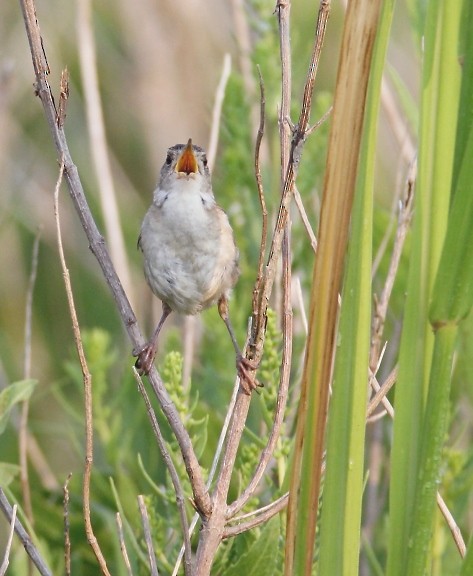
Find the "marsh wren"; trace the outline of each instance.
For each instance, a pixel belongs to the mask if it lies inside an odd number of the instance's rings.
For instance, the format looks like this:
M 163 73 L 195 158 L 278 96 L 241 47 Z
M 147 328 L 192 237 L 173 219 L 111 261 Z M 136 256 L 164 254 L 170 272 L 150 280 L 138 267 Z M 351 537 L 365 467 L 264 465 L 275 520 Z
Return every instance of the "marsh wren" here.
M 169 148 L 161 171 L 158 185 L 154 192 L 153 201 L 143 220 L 138 245 L 144 256 L 144 273 L 151 290 L 162 302 L 162 315 L 150 341 L 141 349 L 133 352 L 138 357 L 135 366 L 143 374 L 149 373 L 156 355 L 158 335 L 166 319 L 172 311 L 185 315 L 195 315 L 216 304 L 229 333 L 236 353 L 236 365 L 243 390 L 249 394 L 258 384 L 253 375 L 256 365 L 241 354 L 229 317 L 228 297 L 239 276 L 239 254 L 227 215 L 216 203 L 212 189 L 211 178 L 204 150 L 196 145 L 189 139 L 187 145 L 178 144 Z

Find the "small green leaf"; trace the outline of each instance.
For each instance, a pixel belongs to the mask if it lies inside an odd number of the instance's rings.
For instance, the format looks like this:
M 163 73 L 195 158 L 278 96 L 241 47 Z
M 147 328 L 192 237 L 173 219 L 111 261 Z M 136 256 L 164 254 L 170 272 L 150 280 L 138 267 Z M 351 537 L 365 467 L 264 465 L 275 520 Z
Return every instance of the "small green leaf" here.
M 30 397 L 37 382 L 37 380 L 31 379 L 26 379 L 11 384 L 0 393 L 0 435 L 5 430 L 10 412 L 15 404 L 26 400 Z
M 261 531 L 261 535 L 253 543 L 246 553 L 240 556 L 237 562 L 225 570 L 225 576 L 240 576 L 243 574 L 257 574 L 260 576 L 273 576 L 278 573 L 277 567 L 280 532 L 280 518 L 277 516 L 267 522 Z

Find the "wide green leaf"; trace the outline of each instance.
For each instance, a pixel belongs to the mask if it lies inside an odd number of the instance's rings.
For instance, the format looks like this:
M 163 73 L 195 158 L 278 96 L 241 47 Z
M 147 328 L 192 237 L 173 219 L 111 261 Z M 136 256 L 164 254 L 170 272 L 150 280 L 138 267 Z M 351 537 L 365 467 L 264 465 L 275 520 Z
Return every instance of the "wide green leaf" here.
M 16 404 L 29 399 L 34 389 L 37 384 L 37 380 L 31 379 L 27 379 L 19 381 L 13 383 L 0 392 L 0 434 L 5 430 L 11 410 Z

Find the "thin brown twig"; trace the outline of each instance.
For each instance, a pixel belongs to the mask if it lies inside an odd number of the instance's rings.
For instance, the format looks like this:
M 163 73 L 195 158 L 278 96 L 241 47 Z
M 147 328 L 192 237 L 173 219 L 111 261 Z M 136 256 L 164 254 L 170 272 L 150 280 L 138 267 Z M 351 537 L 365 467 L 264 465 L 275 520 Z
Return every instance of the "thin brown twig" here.
M 303 147 L 309 118 L 316 73 L 329 10 L 329 1 L 322 1 L 318 22 L 316 39 L 304 91 L 298 125 L 292 136 L 290 151 L 277 221 L 273 234 L 271 248 L 262 283 L 258 286 L 256 314 L 253 314 L 252 333 L 249 347 L 250 357 L 259 362 L 263 349 L 267 307 L 275 279 L 277 263 L 281 253 L 288 213 L 288 208 Z M 249 407 L 249 397 L 240 391 L 237 397 L 226 449 L 212 498 L 213 504 L 213 513 L 211 517 L 204 519 L 196 559 L 196 567 L 202 575 L 209 573 L 215 552 L 221 540 L 225 523 L 222 511 L 227 496 L 238 445 L 243 431 Z M 278 2 L 276 10 L 287 10 L 289 2 Z
M 294 199 L 302 221 L 310 240 L 313 251 L 316 252 L 317 248 L 317 239 L 315 233 L 314 233 L 305 209 L 302 198 L 296 185 L 293 188 Z M 311 127 L 306 130 L 306 138 L 320 127 L 329 117 L 333 110 L 333 106 L 331 106 L 317 122 Z M 295 127 L 291 125 L 293 131 Z M 285 119 L 290 122 L 289 118 Z
M 464 558 L 466 553 L 466 544 L 461 533 L 461 531 L 449 509 L 439 491 L 435 497 L 437 498 L 437 503 L 440 510 L 445 519 L 450 530 L 452 534 L 453 538 L 461 557 Z
M 141 348 L 146 342 L 138 326 L 136 318 L 113 264 L 103 238 L 96 225 L 87 202 L 77 169 L 72 160 L 67 143 L 63 127 L 57 124 L 57 115 L 51 90 L 47 79 L 49 68 L 43 47 L 34 0 L 20 0 L 31 53 L 36 81 L 36 94 L 40 97 L 44 111 L 58 155 L 64 163 L 64 176 L 68 186 L 70 195 L 89 243 L 90 248 L 101 268 L 105 279 L 115 300 L 116 306 L 132 344 L 133 348 Z M 148 377 L 165 416 L 178 442 L 192 487 L 195 502 L 200 512 L 206 517 L 211 514 L 211 502 L 196 455 L 189 436 L 168 393 L 165 388 L 157 370 L 153 367 Z
M 283 422 L 288 393 L 290 371 L 292 358 L 292 323 L 291 290 L 290 239 L 290 221 L 288 218 L 282 245 L 283 277 L 283 313 L 282 324 L 283 344 L 277 400 L 273 424 L 267 443 L 262 453 L 254 474 L 248 485 L 236 501 L 229 505 L 226 514 L 227 519 L 233 517 L 246 503 L 254 493 L 267 467 L 275 448 Z M 281 190 L 284 184 L 290 151 L 290 140 L 291 134 L 284 119 L 288 116 L 290 110 L 291 64 L 290 56 L 289 17 L 289 3 L 286 10 L 279 9 L 278 18 L 280 29 L 280 51 L 282 66 L 281 75 L 281 84 L 282 88 L 279 121 L 279 127 L 281 154 Z M 259 161 L 259 145 L 264 132 L 264 88 L 260 74 L 261 102 L 260 127 L 258 131 L 257 142 L 257 153 L 255 157 L 255 170 L 263 217 L 263 223 L 265 224 L 266 208 L 262 191 Z M 265 249 L 266 229 L 263 229 L 259 271 L 262 271 L 263 259 Z M 258 294 L 261 284 L 258 280 L 263 280 L 263 276 L 258 275 L 254 294 Z M 260 312 L 256 309 L 256 315 Z
M 267 506 L 254 512 L 255 517 L 245 523 L 240 521 L 247 515 L 232 519 L 241 523 L 234 525 L 225 528 L 222 538 L 225 539 L 232 537 L 254 528 L 266 522 L 280 512 L 287 506 L 288 498 L 288 492 L 281 497 Z
M 122 520 L 119 512 L 117 512 L 115 517 L 117 526 L 120 548 L 125 565 L 127 570 L 128 576 L 133 576 L 133 574 L 127 551 L 126 546 L 124 535 Z
M 329 108 L 322 116 L 314 125 L 307 129 L 306 133 L 306 137 L 310 136 L 312 133 L 319 129 L 320 126 L 328 120 L 333 111 L 333 106 L 330 106 Z
M 69 503 L 70 499 L 69 494 L 69 483 L 72 477 L 72 473 L 69 473 L 63 488 L 64 499 L 63 503 L 64 525 L 64 548 L 65 568 L 65 572 L 66 576 L 71 576 L 71 546 L 70 533 L 69 510 Z
M 273 233 L 269 255 L 261 288 L 258 295 L 259 306 L 257 315 L 254 319 L 252 338 L 252 346 L 256 351 L 256 359 L 260 356 L 264 341 L 265 311 L 267 307 L 276 275 L 277 265 L 281 251 L 284 230 L 291 198 L 305 141 L 310 114 L 314 86 L 328 18 L 330 10 L 330 1 L 322 0 L 317 21 L 315 39 L 304 89 L 298 122 L 293 131 L 289 156 L 276 224 Z M 290 3 L 286 1 L 277 1 L 276 9 L 279 15 L 289 8 Z
M 222 427 L 217 445 L 213 458 L 206 484 L 206 488 L 209 490 L 214 479 L 224 447 L 230 425 L 233 412 L 240 386 L 238 377 L 236 377 L 232 395 Z M 180 550 L 171 576 L 177 576 L 177 575 L 184 552 L 185 548 L 183 544 Z M 192 535 L 199 519 L 199 515 L 197 512 L 192 519 L 189 528 L 189 537 Z M 244 355 L 245 350 L 241 351 Z
M 45 561 L 38 550 L 33 543 L 30 537 L 18 518 L 15 518 L 14 525 L 15 531 L 19 538 L 29 557 L 38 570 L 41 576 L 52 576 L 52 572 L 48 567 Z M 0 488 L 0 508 L 8 522 L 11 523 L 13 516 L 13 508 L 10 504 L 2 488 Z
M 289 382 L 292 360 L 293 323 L 292 304 L 291 227 L 291 218 L 288 212 L 285 224 L 281 248 L 282 266 L 282 336 L 283 344 L 280 369 L 280 384 L 278 390 L 277 405 L 272 432 L 269 441 L 271 455 L 274 450 L 282 425 L 288 398 Z M 279 113 L 279 136 L 281 153 L 280 160 L 280 180 L 281 194 L 284 195 L 284 188 L 288 173 L 292 151 L 291 146 L 291 138 L 294 133 L 285 122 L 285 118 L 290 117 L 291 103 L 292 69 L 290 38 L 290 2 L 286 2 L 285 10 L 281 6 L 278 10 L 278 20 L 280 39 L 281 78 L 281 101 Z M 269 463 L 269 452 L 266 457 Z
M 258 195 L 260 204 L 262 228 L 257 274 L 257 278 L 253 292 L 253 300 L 252 307 L 254 316 L 258 314 L 258 295 L 263 281 L 264 269 L 264 262 L 266 255 L 266 248 L 268 221 L 268 213 L 265 198 L 261 170 L 261 145 L 263 140 L 265 128 L 265 92 L 264 83 L 259 65 L 257 68 L 259 76 L 260 96 L 260 113 L 259 122 L 255 145 L 254 164 L 254 169 Z
M 301 219 L 310 241 L 312 248 L 315 254 L 317 248 L 317 239 L 315 234 L 313 230 L 308 217 L 301 197 L 297 186 L 294 186 L 294 192 L 293 190 L 294 198 L 295 202 L 300 215 Z
M 366 419 L 370 418 L 378 405 L 382 402 L 387 412 L 391 415 L 392 406 L 388 402 L 386 397 L 389 391 L 396 382 L 398 374 L 397 365 L 390 373 L 384 382 L 382 386 L 380 386 L 374 374 L 370 377 L 370 384 L 374 391 L 375 389 L 375 394 L 370 401 L 367 408 Z
M 176 497 L 176 502 L 178 507 L 182 532 L 184 540 L 184 573 L 190 576 L 192 569 L 192 556 L 190 539 L 189 534 L 189 525 L 185 505 L 185 500 L 184 491 L 175 466 L 170 454 L 166 446 L 165 440 L 162 434 L 154 411 L 147 393 L 140 376 L 135 368 L 133 368 L 133 373 L 138 386 L 139 391 L 144 400 L 150 422 L 158 444 L 159 449 L 170 475 Z
M 370 355 L 370 364 L 371 370 L 378 363 L 380 344 L 384 329 L 384 325 L 389 303 L 403 248 L 412 216 L 415 185 L 417 170 L 417 162 L 415 158 L 410 167 L 406 183 L 406 187 L 404 196 L 399 214 L 398 223 L 395 240 L 388 272 L 384 286 L 379 300 L 376 300 L 372 328 L 371 346 Z
M 5 575 L 9 565 L 9 560 L 12 543 L 13 539 L 17 509 L 17 505 L 15 504 L 12 510 L 12 517 L 10 523 L 10 528 L 8 537 L 5 549 L 4 557 L 2 563 L 0 567 L 0 576 L 4 576 Z
M 142 523 L 145 540 L 147 546 L 148 552 L 148 557 L 150 565 L 150 572 L 151 576 L 159 576 L 157 565 L 156 558 L 153 546 L 153 542 L 147 509 L 142 495 L 137 495 L 138 502 Z
M 80 329 L 76 312 L 69 273 L 66 263 L 63 248 L 59 212 L 59 193 L 64 171 L 64 164 L 62 161 L 54 195 L 54 209 L 59 256 L 64 279 L 76 348 L 82 372 L 84 388 L 85 428 L 85 459 L 83 485 L 83 511 L 86 536 L 99 564 L 101 570 L 104 575 L 110 576 L 105 559 L 94 533 L 91 521 L 90 504 L 90 485 L 93 462 L 93 424 L 92 401 L 92 377 L 89 371 L 83 348 Z
M 272 457 L 283 424 L 288 394 L 292 355 L 292 323 L 290 257 L 290 237 L 289 233 L 286 241 L 287 245 L 283 259 L 283 315 L 282 324 L 283 344 L 276 407 L 271 431 L 266 445 L 262 452 L 254 474 L 248 485 L 236 501 L 227 508 L 226 519 L 231 518 L 242 509 L 254 493 Z

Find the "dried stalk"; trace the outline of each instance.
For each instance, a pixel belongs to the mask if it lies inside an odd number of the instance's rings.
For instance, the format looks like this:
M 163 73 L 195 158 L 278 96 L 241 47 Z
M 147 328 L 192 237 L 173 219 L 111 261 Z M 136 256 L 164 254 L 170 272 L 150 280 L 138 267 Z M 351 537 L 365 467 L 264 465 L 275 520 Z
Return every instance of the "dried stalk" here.
M 214 167 L 220 130 L 220 124 L 222 108 L 225 95 L 226 88 L 231 71 L 231 54 L 225 53 L 221 76 L 215 95 L 214 108 L 213 106 L 211 129 L 209 144 L 207 150 L 208 167 L 212 173 Z
M 151 533 L 151 531 L 148 514 L 144 500 L 143 496 L 139 494 L 138 499 L 139 510 L 141 517 L 145 540 L 147 547 L 148 551 L 148 555 L 150 566 L 150 572 L 151 576 L 159 576 L 157 565 L 156 558 L 153 546 L 153 539 Z
M 373 390 L 375 390 L 375 394 L 369 402 L 367 409 L 366 418 L 369 419 L 378 405 L 382 402 L 385 407 L 387 412 L 392 416 L 394 415 L 390 413 L 390 405 L 387 401 L 386 396 L 397 380 L 398 372 L 397 365 L 390 373 L 381 387 L 373 373 L 370 379 L 370 384 Z
M 117 512 L 115 517 L 117 526 L 120 548 L 128 575 L 129 576 L 133 576 L 133 574 L 126 547 L 124 536 L 123 526 L 120 514 L 121 513 Z
M 91 0 L 78 0 L 77 22 L 78 44 L 81 76 L 84 92 L 90 147 L 97 180 L 103 218 L 112 259 L 130 300 L 134 302 L 129 266 L 121 224 L 109 155 L 102 107 L 99 89 L 95 42 L 93 30 L 91 7 Z
M 28 440 L 29 436 L 28 427 L 29 399 L 22 402 L 19 426 L 19 448 L 20 478 L 24 510 L 30 524 L 34 525 L 34 519 L 31 498 L 31 493 L 28 476 Z M 28 286 L 27 295 L 25 317 L 25 342 L 24 363 L 23 378 L 27 379 L 31 378 L 31 346 L 32 324 L 32 312 L 33 296 L 36 280 L 38 263 L 39 243 L 41 233 L 38 229 L 33 246 L 31 265 L 31 269 Z M 28 571 L 31 572 L 31 564 Z

